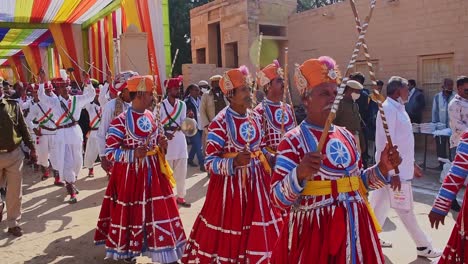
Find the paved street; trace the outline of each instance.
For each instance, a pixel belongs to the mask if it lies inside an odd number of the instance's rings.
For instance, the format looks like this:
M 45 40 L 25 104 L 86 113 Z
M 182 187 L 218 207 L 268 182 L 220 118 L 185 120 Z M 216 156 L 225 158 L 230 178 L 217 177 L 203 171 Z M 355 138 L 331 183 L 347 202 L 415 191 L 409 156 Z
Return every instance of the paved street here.
M 6 234 L 6 227 L 4 222 L 0 223 L 0 258 L 3 263 L 58 263 L 64 264 L 79 263 L 117 263 L 112 261 L 104 261 L 104 247 L 93 245 L 94 230 L 107 180 L 102 170 L 96 167 L 96 178 L 84 178 L 84 169 L 77 185 L 80 189 L 79 202 L 73 205 L 65 204 L 65 189 L 52 186 L 52 179 L 42 182 L 39 173 L 33 173 L 30 168 L 25 168 L 24 182 L 23 213 L 23 225 L 25 236 L 16 239 Z M 434 198 L 435 190 L 439 187 L 437 172 L 427 170 L 425 178 L 415 181 L 415 209 L 419 223 L 432 239 L 436 247 L 443 248 L 450 234 L 456 215 L 450 214 L 446 221 L 446 225 L 438 230 L 431 229 L 427 216 Z M 393 248 L 383 250 L 388 263 L 404 264 L 409 263 L 430 263 L 426 259 L 416 258 L 416 250 L 415 246 L 395 213 L 391 211 L 389 220 L 385 224 L 382 238 L 393 243 Z M 202 206 L 209 181 L 205 173 L 200 173 L 195 169 L 189 168 L 189 177 L 187 181 L 188 195 L 187 200 L 193 203 L 192 208 L 181 208 L 180 210 L 187 236 L 198 213 Z

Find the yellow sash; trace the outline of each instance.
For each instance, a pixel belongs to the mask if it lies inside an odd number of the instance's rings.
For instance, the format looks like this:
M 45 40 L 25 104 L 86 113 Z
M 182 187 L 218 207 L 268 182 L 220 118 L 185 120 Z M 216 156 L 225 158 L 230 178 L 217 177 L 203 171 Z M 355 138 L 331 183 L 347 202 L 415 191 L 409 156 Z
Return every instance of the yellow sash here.
M 168 181 L 169 181 L 171 188 L 175 188 L 176 182 L 173 175 L 173 171 L 166 160 L 164 155 L 159 147 L 156 147 L 156 148 L 147 152 L 147 156 L 156 156 L 157 160 L 158 160 L 161 171 L 165 176 Z
M 265 171 L 269 174 L 271 173 L 271 168 L 265 156 L 262 151 L 259 150 L 251 153 L 251 158 L 258 158 L 264 167 Z M 231 152 L 229 153 L 225 153 L 223 154 L 223 158 L 235 158 L 238 154 L 238 152 Z
M 277 153 L 277 151 L 272 149 L 271 147 L 266 147 L 265 149 L 270 153 L 274 155 L 278 154 Z
M 351 177 L 347 177 L 336 180 L 337 192 L 340 193 L 346 193 L 354 191 L 357 191 L 361 196 L 363 198 L 375 227 L 377 232 L 380 233 L 382 229 L 369 202 L 367 197 L 368 193 L 366 188 L 360 176 L 353 176 Z M 332 181 L 328 180 L 322 181 L 308 181 L 301 195 L 308 196 L 315 196 L 328 195 L 332 194 Z

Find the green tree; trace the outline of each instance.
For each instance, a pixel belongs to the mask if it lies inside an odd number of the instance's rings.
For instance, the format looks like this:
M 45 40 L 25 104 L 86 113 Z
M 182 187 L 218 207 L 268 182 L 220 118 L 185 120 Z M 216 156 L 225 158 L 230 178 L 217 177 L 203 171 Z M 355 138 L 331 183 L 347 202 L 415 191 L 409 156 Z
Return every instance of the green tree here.
M 345 0 L 298 0 L 297 3 L 298 3 L 297 8 L 297 12 L 302 12 L 311 9 L 317 8 L 328 5 L 334 4 L 339 2 L 343 2 Z
M 190 39 L 190 9 L 203 5 L 213 0 L 169 0 L 169 18 L 170 28 L 171 50 L 171 56 L 173 58 L 177 49 L 179 49 L 178 57 L 173 70 L 173 77 L 182 74 L 182 64 L 192 63 Z

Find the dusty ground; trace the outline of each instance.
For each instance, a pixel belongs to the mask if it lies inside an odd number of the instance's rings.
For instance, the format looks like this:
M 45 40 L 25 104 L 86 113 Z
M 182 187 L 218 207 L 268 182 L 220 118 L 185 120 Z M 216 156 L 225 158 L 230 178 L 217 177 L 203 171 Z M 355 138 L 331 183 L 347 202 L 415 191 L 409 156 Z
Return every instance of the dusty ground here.
M 97 165 L 95 178 L 85 178 L 85 170 L 81 173 L 78 183 L 80 191 L 78 204 L 70 205 L 64 203 L 66 196 L 65 188 L 52 186 L 53 180 L 40 181 L 40 174 L 33 172 L 31 168 L 25 168 L 24 172 L 23 199 L 23 214 L 22 225 L 25 234 L 19 238 L 14 238 L 6 233 L 6 226 L 4 222 L 0 223 L 0 263 L 26 263 L 30 264 L 43 263 L 59 263 L 63 264 L 82 263 L 123 263 L 112 261 L 104 261 L 104 246 L 94 246 L 93 241 L 94 230 L 107 180 L 103 171 Z M 427 216 L 433 201 L 435 192 L 439 185 L 437 181 L 438 176 L 435 172 L 428 170 L 424 179 L 415 181 L 415 210 L 420 224 L 432 239 L 436 247 L 443 248 L 449 236 L 454 223 L 454 215 L 450 214 L 446 221 L 446 225 L 437 231 L 430 228 Z M 388 263 L 430 263 L 426 260 L 416 257 L 415 246 L 395 213 L 392 210 L 384 227 L 383 238 L 393 242 L 394 248 L 384 250 Z M 188 193 L 187 200 L 192 203 L 192 208 L 181 208 L 180 211 L 186 233 L 189 233 L 197 214 L 203 205 L 209 179 L 202 173 L 190 167 L 187 182 Z

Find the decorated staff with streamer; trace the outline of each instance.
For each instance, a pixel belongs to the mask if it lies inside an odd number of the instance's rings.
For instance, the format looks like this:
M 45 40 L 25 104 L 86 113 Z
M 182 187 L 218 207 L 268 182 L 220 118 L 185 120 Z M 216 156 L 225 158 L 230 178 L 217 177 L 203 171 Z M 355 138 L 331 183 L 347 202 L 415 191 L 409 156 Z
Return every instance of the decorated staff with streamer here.
M 266 98 L 253 109 L 262 117 L 262 128 L 265 134 L 265 146 L 261 149 L 267 158 L 271 166 L 274 167 L 277 148 L 286 131 L 290 130 L 296 126 L 292 107 L 286 103 L 286 95 L 284 73 L 277 60 L 274 60 L 273 63 L 268 65 L 257 74 L 258 77 L 257 82 L 260 87 L 262 87 L 266 94 Z
M 83 163 L 82 149 L 83 141 L 83 134 L 78 124 L 82 109 L 95 98 L 96 92 L 90 81 L 89 75 L 84 71 L 84 79 L 85 87 L 82 95 L 69 96 L 70 80 L 64 70 L 61 70 L 61 78 L 54 79 L 53 83 L 56 87 L 59 97 L 50 97 L 45 94 L 44 89 L 44 84 L 46 80 L 44 71 L 41 69 L 39 76 L 39 88 L 38 93 L 40 101 L 48 107 L 52 108 L 53 114 L 55 118 L 55 124 L 57 129 L 56 140 L 56 146 L 57 164 L 56 169 L 61 178 L 65 180 L 67 191 L 70 196 L 69 203 L 76 203 L 78 191 L 75 185 L 79 172 Z
M 283 229 L 272 257 L 272 263 L 310 263 L 311 259 L 318 263 L 384 263 L 384 258 L 378 240 L 376 229 L 377 224 L 366 198 L 366 189 L 375 189 L 383 187 L 389 182 L 388 172 L 401 162 L 397 150 L 389 146 L 383 151 L 381 163 L 363 171 L 355 140 L 352 134 L 342 127 L 331 126 L 329 130 L 323 129 L 335 98 L 341 76 L 334 60 L 329 57 L 321 57 L 317 59 L 309 59 L 295 69 L 295 81 L 307 114 L 306 119 L 297 127 L 286 133 L 278 148 L 275 170 L 272 177 L 271 200 L 277 206 L 290 212 L 286 220 L 290 225 Z M 324 133 L 326 138 L 324 151 L 318 151 L 317 141 Z
M 112 176 L 108 184 L 100 212 L 94 239 L 96 244 L 106 244 L 106 258 L 131 260 L 141 254 L 150 257 L 153 262 L 164 263 L 175 263 L 181 258 L 186 241 L 184 231 L 172 190 L 175 184 L 174 178 L 163 157 L 161 149 L 167 148 L 167 140 L 164 135 L 160 135 L 153 114 L 148 109 L 153 101 L 154 81 L 153 76 L 135 76 L 127 80 L 127 88 L 132 99 L 132 106 L 118 116 L 111 122 L 106 142 L 106 155 L 109 160 L 114 162 Z
M 211 175 L 205 202 L 201 211 L 196 220 L 181 263 L 268 263 L 272 251 L 282 226 L 282 218 L 272 206 L 268 197 L 270 182 L 270 167 L 261 149 L 264 143 L 263 138 L 261 116 L 250 109 L 252 102 L 251 82 L 249 72 L 245 66 L 225 72 L 220 82 L 221 89 L 230 102 L 230 106 L 221 111 L 210 124 L 207 140 L 205 167 Z M 243 171 L 247 180 L 243 181 Z

